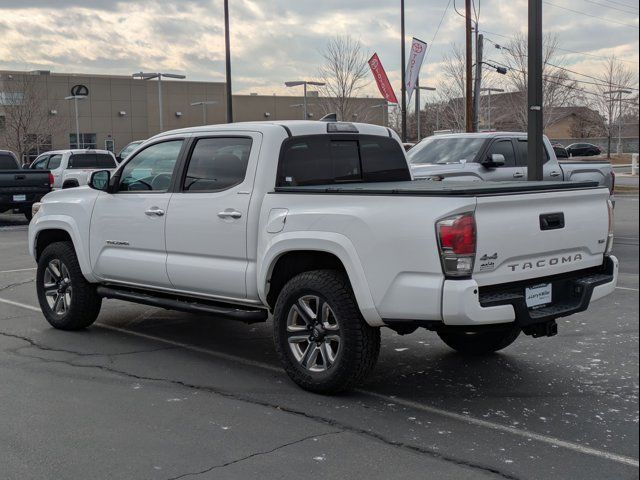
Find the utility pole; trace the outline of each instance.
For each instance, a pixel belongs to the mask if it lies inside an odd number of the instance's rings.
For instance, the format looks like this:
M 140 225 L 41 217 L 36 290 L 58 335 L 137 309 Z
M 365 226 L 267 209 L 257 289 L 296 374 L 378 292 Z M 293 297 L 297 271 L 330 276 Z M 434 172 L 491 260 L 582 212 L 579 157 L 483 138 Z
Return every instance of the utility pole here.
M 407 103 L 406 80 L 406 76 L 405 71 L 406 67 L 405 40 L 405 4 L 404 0 L 401 0 L 401 80 L 402 84 L 401 91 L 401 127 L 402 141 L 407 142 Z
M 473 131 L 476 132 L 479 130 L 479 117 L 480 105 L 481 83 L 482 73 L 483 51 L 483 34 L 478 34 L 476 42 L 476 72 L 474 93 L 473 124 Z
M 542 14 L 542 0 L 528 0 L 528 131 L 528 181 L 535 181 L 543 180 L 544 147 L 543 142 L 543 100 L 542 85 L 543 81 Z
M 465 0 L 466 36 L 466 83 L 465 94 L 466 110 L 465 118 L 466 132 L 473 132 L 473 127 L 472 117 L 473 115 L 473 100 L 472 96 L 473 92 L 472 65 L 472 37 L 471 0 Z
M 224 0 L 224 13 L 225 35 L 225 53 L 226 75 L 226 119 L 227 123 L 233 123 L 233 114 L 232 91 L 231 57 L 230 48 L 229 14 L 229 9 L 228 0 Z

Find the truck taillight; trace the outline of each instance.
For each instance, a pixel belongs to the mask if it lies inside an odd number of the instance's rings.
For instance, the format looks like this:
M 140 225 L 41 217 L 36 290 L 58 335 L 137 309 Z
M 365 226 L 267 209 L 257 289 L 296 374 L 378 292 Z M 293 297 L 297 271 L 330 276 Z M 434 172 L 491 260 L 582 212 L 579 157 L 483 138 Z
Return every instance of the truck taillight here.
M 609 255 L 612 251 L 613 247 L 614 235 L 614 206 L 612 201 L 609 199 L 607 200 L 608 214 L 608 232 L 606 246 L 605 251 L 605 255 Z
M 51 188 L 53 188 L 54 182 L 54 177 L 52 173 L 49 173 L 49 183 Z
M 437 222 L 436 227 L 438 237 L 441 261 L 444 274 L 447 276 L 457 277 L 470 276 L 473 270 L 476 250 L 476 229 L 475 220 L 472 213 L 465 213 L 445 218 Z

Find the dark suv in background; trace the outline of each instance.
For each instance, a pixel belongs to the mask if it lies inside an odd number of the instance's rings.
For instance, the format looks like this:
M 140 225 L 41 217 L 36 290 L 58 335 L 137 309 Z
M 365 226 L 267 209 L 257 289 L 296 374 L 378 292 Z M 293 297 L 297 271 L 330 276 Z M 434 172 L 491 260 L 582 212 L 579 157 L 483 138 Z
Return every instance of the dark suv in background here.
M 566 147 L 567 152 L 571 156 L 591 156 L 600 155 L 603 151 L 597 146 L 592 144 L 584 143 L 575 143 Z

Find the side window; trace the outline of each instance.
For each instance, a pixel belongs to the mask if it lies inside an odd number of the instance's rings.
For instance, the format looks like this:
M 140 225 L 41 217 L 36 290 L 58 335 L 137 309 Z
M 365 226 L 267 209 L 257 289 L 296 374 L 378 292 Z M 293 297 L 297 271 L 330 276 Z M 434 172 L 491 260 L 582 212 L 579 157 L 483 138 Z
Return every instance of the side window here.
M 54 170 L 60 167 L 62 156 L 61 154 L 57 154 L 52 156 L 49 158 L 48 167 L 46 167 L 50 170 Z
M 517 141 L 518 149 L 518 155 L 519 153 L 518 162 L 518 166 L 527 167 L 528 157 L 528 141 L 525 139 L 520 139 Z M 545 162 L 546 162 L 550 159 L 550 155 L 546 144 L 544 144 Z
M 512 141 L 507 139 L 508 140 L 498 140 L 493 143 L 490 148 L 488 155 L 490 156 L 493 154 L 500 154 L 504 156 L 505 160 L 505 167 L 515 167 L 516 163 L 515 158 L 515 153 Z
M 35 161 L 31 167 L 33 169 L 47 169 L 47 162 L 49 158 L 50 157 L 46 156 L 42 158 Z
M 166 192 L 171 184 L 175 166 L 183 144 L 183 140 L 174 140 L 152 145 L 141 151 L 129 160 L 121 170 L 120 181 L 118 191 L 123 192 L 133 191 L 138 192 Z
M 221 191 L 242 183 L 245 177 L 252 144 L 251 138 L 206 138 L 198 140 L 191 155 L 182 188 L 186 192 Z

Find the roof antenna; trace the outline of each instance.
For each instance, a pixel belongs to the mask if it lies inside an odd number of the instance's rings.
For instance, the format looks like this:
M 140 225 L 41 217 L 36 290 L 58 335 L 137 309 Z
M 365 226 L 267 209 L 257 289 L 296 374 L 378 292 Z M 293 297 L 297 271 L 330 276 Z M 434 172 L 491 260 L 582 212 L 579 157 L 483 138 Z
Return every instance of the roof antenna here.
M 337 113 L 331 113 L 329 114 L 328 114 L 319 119 L 319 121 L 328 122 L 337 122 Z

